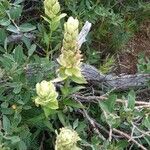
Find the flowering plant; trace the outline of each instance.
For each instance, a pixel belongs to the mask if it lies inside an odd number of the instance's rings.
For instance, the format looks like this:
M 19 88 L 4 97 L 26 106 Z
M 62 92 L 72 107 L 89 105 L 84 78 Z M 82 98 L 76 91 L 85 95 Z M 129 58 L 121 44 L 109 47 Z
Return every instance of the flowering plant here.
M 41 105 L 44 110 L 44 111 L 52 109 L 58 109 L 58 100 L 57 102 L 58 93 L 56 91 L 54 84 L 51 82 L 50 81 L 48 82 L 44 80 L 40 83 L 37 83 L 36 86 L 36 91 L 38 96 L 35 98 L 35 102 L 36 106 L 37 106 Z
M 77 133 L 77 132 L 72 129 L 69 129 L 68 127 L 64 127 L 60 129 L 60 133 L 58 134 L 57 135 L 55 147 L 55 150 L 82 150 L 78 147 L 77 146 L 77 142 L 81 140 Z
M 69 17 L 68 21 L 64 24 L 64 33 L 63 46 L 61 52 L 61 54 L 57 60 L 60 65 L 58 72 L 60 78 L 65 79 L 68 77 L 69 77 L 75 82 L 80 83 L 84 83 L 86 82 L 84 78 L 81 73 L 82 57 L 80 50 L 78 48 L 77 38 L 79 33 L 79 28 L 78 30 L 79 25 L 79 21 L 78 20 L 73 18 L 74 17 Z
M 44 5 L 45 13 L 46 17 L 43 16 L 44 20 L 48 22 L 50 25 L 52 30 L 55 31 L 59 24 L 60 20 L 66 16 L 66 14 L 64 13 L 61 14 L 60 11 L 60 5 L 58 1 L 59 0 L 46 0 L 44 1 Z

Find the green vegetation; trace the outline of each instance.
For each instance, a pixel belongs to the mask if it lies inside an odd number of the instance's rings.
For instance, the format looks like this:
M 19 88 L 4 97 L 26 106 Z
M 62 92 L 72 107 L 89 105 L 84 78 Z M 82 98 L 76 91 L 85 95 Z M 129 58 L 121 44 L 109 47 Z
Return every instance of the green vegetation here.
M 0 150 L 86 150 L 135 150 L 139 149 L 146 150 L 150 147 L 150 106 L 149 102 L 150 98 L 149 82 L 148 80 L 145 87 L 137 87 L 119 91 L 109 86 L 102 85 L 96 86 L 87 82 L 82 73 L 82 62 L 90 64 L 96 67 L 101 73 L 112 75 L 116 62 L 117 55 L 122 51 L 126 51 L 126 45 L 140 29 L 140 25 L 149 20 L 150 12 L 150 3 L 145 0 L 57 0 L 0 0 L 0 115 Z M 149 57 L 143 54 L 139 56 L 137 63 L 137 72 L 143 74 L 150 74 L 150 62 Z M 78 48 L 77 37 L 84 24 L 87 20 L 92 23 L 92 28 L 86 38 L 87 40 L 80 49 Z M 147 91 L 148 96 L 142 95 L 142 91 Z

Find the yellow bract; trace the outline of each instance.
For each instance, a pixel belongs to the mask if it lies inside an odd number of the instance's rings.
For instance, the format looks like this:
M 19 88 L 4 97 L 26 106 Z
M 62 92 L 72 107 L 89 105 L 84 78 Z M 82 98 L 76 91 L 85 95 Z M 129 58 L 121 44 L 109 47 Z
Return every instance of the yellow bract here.
M 79 21 L 78 20 L 73 18 L 74 17 L 69 17 L 68 21 L 64 24 L 64 33 L 63 46 L 61 52 L 61 54 L 57 60 L 60 65 L 60 67 L 58 71 L 59 77 L 65 79 L 68 77 L 69 77 L 74 81 L 78 83 L 84 83 L 86 82 L 84 78 L 81 73 L 82 56 L 80 51 L 78 48 L 77 38 L 79 33 L 79 28 L 78 30 L 79 25 Z
M 60 129 L 60 133 L 58 134 L 56 139 L 55 150 L 82 150 L 78 147 L 77 146 L 77 142 L 81 140 L 80 137 L 79 137 L 77 132 L 72 129 L 67 128 L 69 127 L 65 127 Z
M 45 0 L 44 2 L 45 14 L 52 19 L 56 17 L 60 11 L 60 5 L 58 1 L 59 0 Z
M 48 82 L 44 80 L 40 83 L 37 83 L 36 86 L 36 91 L 38 96 L 35 99 L 35 103 L 38 107 L 39 105 L 43 106 L 53 109 L 57 109 L 58 107 L 58 100 L 57 102 L 58 93 L 57 93 L 54 85 L 50 81 Z
M 63 47 L 63 51 L 71 51 L 76 52 L 78 49 L 77 37 L 79 33 L 79 28 L 78 30 L 79 22 L 78 20 L 73 18 L 74 17 L 69 17 L 68 21 L 64 24 L 64 32 Z

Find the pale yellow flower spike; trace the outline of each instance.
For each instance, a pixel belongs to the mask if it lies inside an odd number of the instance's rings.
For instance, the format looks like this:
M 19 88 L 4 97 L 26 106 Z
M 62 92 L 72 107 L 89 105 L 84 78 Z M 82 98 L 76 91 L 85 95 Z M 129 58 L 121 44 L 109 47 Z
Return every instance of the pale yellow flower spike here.
M 79 33 L 79 23 L 78 19 L 74 19 L 73 17 L 69 17 L 68 21 L 64 24 L 64 33 L 63 46 L 61 52 L 61 54 L 57 60 L 60 65 L 60 67 L 58 71 L 59 77 L 65 79 L 68 77 L 69 77 L 74 81 L 78 83 L 86 83 L 86 82 L 84 78 L 81 73 L 82 56 L 80 51 L 78 48 L 77 38 Z
M 57 135 L 56 140 L 55 146 L 55 150 L 83 150 L 78 147 L 77 146 L 77 142 L 81 140 L 80 137 L 79 137 L 77 132 L 72 129 L 67 128 L 69 127 L 65 127 L 60 129 L 60 133 Z
M 64 24 L 64 35 L 63 46 L 63 50 L 65 51 L 69 51 L 69 50 L 73 52 L 76 52 L 78 50 L 77 37 L 79 33 L 79 28 L 78 30 L 79 25 L 79 21 L 78 20 L 73 18 L 74 17 L 69 17 L 68 21 Z

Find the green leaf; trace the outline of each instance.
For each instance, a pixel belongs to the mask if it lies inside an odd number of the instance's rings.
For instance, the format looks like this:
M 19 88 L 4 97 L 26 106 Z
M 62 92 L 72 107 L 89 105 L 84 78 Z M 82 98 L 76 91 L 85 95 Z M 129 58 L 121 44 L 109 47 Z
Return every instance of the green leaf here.
M 114 94 L 110 94 L 107 100 L 104 102 L 107 106 L 109 112 L 113 112 L 114 111 L 114 107 L 116 102 L 117 96 Z
M 75 86 L 77 87 L 73 87 L 71 88 L 69 93 L 72 94 L 73 94 L 83 89 L 85 89 L 85 87 L 83 86 Z
M 16 20 L 17 18 L 18 20 L 21 15 L 22 11 L 22 7 L 20 6 L 16 6 L 18 7 L 12 7 L 9 11 L 9 12 L 11 19 Z
M 1 102 L 1 107 L 4 108 L 8 108 L 9 104 L 8 102 L 3 102 L 2 104 Z
M 57 113 L 57 111 L 53 109 L 51 109 L 48 107 L 42 107 L 44 111 L 45 116 L 48 118 L 49 116 Z
M 43 122 L 46 127 L 50 129 L 50 131 L 55 132 L 55 130 L 52 123 L 49 123 L 51 122 L 47 119 L 46 118 Z
M 12 4 L 17 5 L 21 3 L 25 1 L 23 0 L 14 0 L 16 1 Z
M 23 36 L 22 40 L 23 42 L 26 46 L 28 50 L 31 48 L 31 40 L 28 38 L 24 36 Z
M 18 143 L 20 140 L 19 136 L 12 136 L 10 139 L 12 144 Z
M 150 116 L 147 115 L 143 120 L 142 124 L 147 128 L 150 129 Z
M 67 125 L 65 121 L 65 116 L 60 110 L 57 114 L 60 121 L 63 126 L 66 126 Z
M 66 16 L 68 14 L 62 13 L 64 14 L 61 14 L 57 17 L 53 19 L 52 20 L 46 17 L 42 16 L 42 18 L 50 24 L 50 27 L 52 31 L 56 31 L 56 30 L 60 24 L 60 20 Z
M 50 36 L 50 35 L 45 32 L 44 32 L 43 36 L 43 40 L 44 42 L 47 46 L 47 48 L 50 43 L 50 39 L 51 41 Z
M 7 36 L 5 30 L 2 28 L 0 28 L 0 43 L 4 44 L 4 42 Z
M 110 114 L 106 114 L 108 115 L 104 117 L 106 117 L 106 121 L 111 127 L 116 128 L 120 125 L 121 121 L 120 117 L 116 114 L 108 113 Z
M 27 147 L 24 141 L 20 140 L 22 141 L 19 141 L 18 146 L 19 149 L 22 150 L 27 150 Z
M 5 50 L 1 45 L 0 47 L 0 52 L 4 53 L 5 51 Z
M 16 94 L 20 93 L 22 88 L 22 84 L 16 84 L 18 85 L 14 88 L 13 92 Z
M 71 78 L 74 82 L 79 84 L 83 84 L 87 83 L 87 82 L 84 77 L 80 77 L 72 76 Z
M 15 61 L 19 64 L 22 64 L 24 60 L 24 56 L 23 49 L 21 45 L 18 45 L 14 50 L 14 57 Z
M 34 44 L 33 43 L 28 51 L 28 56 L 31 57 L 36 49 L 36 45 Z
M 21 25 L 20 24 L 19 28 L 21 32 L 27 32 L 32 31 L 36 29 L 36 26 L 33 25 L 29 23 L 25 23 Z
M 11 32 L 16 33 L 18 34 L 19 32 L 19 30 L 17 29 L 18 28 L 12 25 L 9 25 L 7 28 L 7 30 Z
M 11 109 L 13 108 L 1 108 L 1 110 L 2 114 L 9 115 L 13 114 L 15 112 Z
M 22 115 L 17 112 L 16 111 L 13 119 L 12 124 L 14 127 L 17 127 L 21 121 L 22 117 L 20 116 Z
M 2 18 L 4 19 L 0 19 L 0 25 L 3 26 L 9 26 L 11 22 L 8 18 Z
M 10 70 L 12 67 L 12 63 L 13 63 L 12 59 L 11 59 L 8 57 L 7 57 L 9 54 L 5 55 L 2 55 L 5 57 L 0 57 L 0 62 L 2 63 L 0 63 L 6 70 Z
M 79 119 L 76 119 L 73 123 L 73 129 L 76 129 L 78 127 L 79 123 Z
M 60 21 L 52 21 L 50 25 L 51 30 L 54 31 L 57 29 L 60 23 Z
M 20 92 L 22 88 L 22 83 L 14 82 L 13 83 L 9 83 L 8 86 L 14 88 L 13 91 L 15 94 L 21 93 Z
M 108 113 L 109 113 L 109 109 L 107 104 L 104 102 L 99 102 L 99 105 L 102 110 Z
M 65 99 L 64 101 L 63 99 L 63 103 L 68 106 L 70 106 L 76 108 L 83 108 L 85 107 L 81 104 L 80 104 L 73 100 L 69 99 Z
M 128 97 L 128 108 L 132 109 L 133 110 L 134 109 L 136 96 L 134 91 L 133 90 L 129 92 Z
M 42 18 L 50 24 L 51 22 L 51 20 L 46 17 L 42 16 Z
M 9 133 L 10 131 L 11 125 L 10 121 L 5 114 L 4 116 L 3 114 L 3 128 L 5 132 Z

